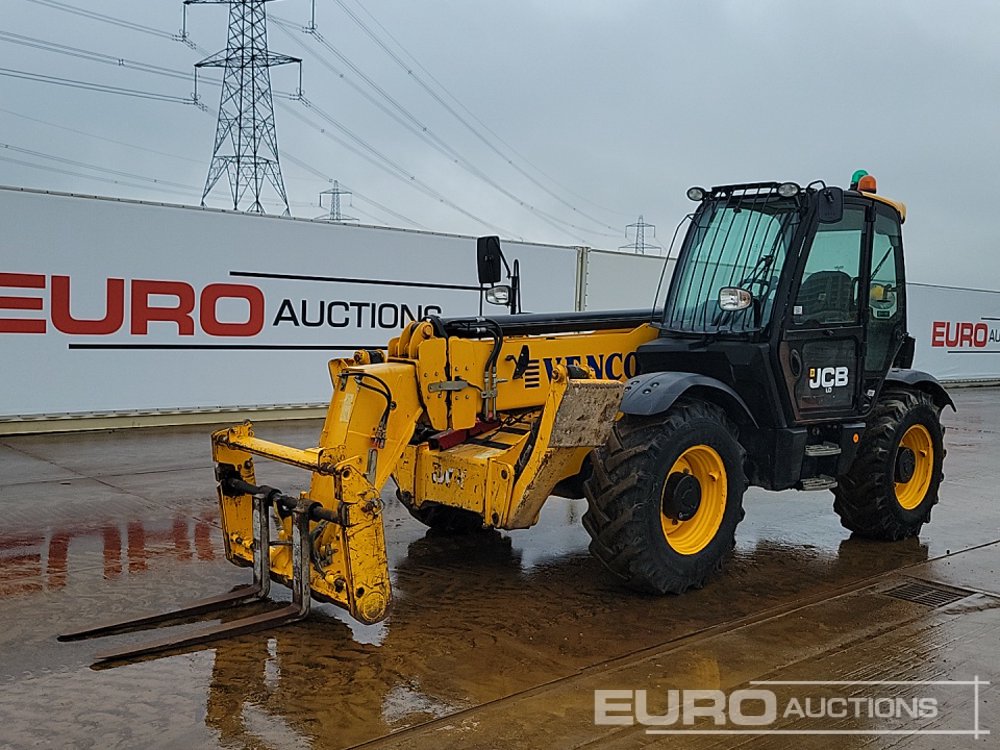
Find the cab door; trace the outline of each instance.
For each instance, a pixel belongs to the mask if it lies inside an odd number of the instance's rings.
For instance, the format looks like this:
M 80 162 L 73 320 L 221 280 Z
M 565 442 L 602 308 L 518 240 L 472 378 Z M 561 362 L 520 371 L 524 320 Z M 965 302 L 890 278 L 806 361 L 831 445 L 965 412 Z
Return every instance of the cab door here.
M 884 379 L 906 338 L 907 329 L 904 258 L 899 214 L 892 208 L 876 202 L 874 206 L 874 221 L 872 227 L 872 246 L 867 283 L 867 297 L 863 312 L 867 329 L 866 333 L 862 411 L 868 411 L 881 389 Z
M 845 197 L 843 217 L 836 223 L 817 223 L 808 247 L 800 258 L 793 283 L 779 350 L 780 365 L 784 376 L 790 415 L 795 423 L 853 415 L 858 412 L 864 369 L 864 326 L 861 291 L 868 274 L 863 265 L 871 241 L 867 204 Z

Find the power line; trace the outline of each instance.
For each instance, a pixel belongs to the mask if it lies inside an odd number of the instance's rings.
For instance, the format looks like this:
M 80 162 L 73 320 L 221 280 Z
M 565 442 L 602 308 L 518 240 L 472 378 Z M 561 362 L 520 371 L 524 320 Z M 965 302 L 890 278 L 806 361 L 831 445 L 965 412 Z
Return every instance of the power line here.
M 104 63 L 109 63 L 122 68 L 133 68 L 145 72 L 177 78 L 190 79 L 188 75 L 167 68 L 83 49 L 4 31 L 0 31 L 0 39 L 16 44 L 72 56 L 78 58 Z
M 420 229 L 431 231 L 428 227 L 393 210 L 352 188 L 351 190 L 353 197 L 374 206 L 393 217 L 398 219 Z M 362 211 L 356 206 L 354 206 L 355 210 Z
M 331 44 L 317 31 L 307 31 L 320 45 L 350 68 L 353 73 L 359 77 L 389 103 L 396 112 L 388 108 L 369 93 L 346 77 L 344 73 L 331 64 L 323 57 L 305 45 L 322 65 L 339 77 L 382 111 L 406 129 L 420 138 L 455 164 L 561 232 L 568 233 L 566 227 L 585 233 L 600 234 L 611 237 L 616 235 L 601 233 L 566 221 L 536 207 L 502 186 L 464 157 L 436 134 Z M 295 28 L 290 22 L 272 16 L 275 24 L 288 35 L 293 36 L 288 28 Z M 580 242 L 584 242 L 580 237 L 573 237 Z
M 395 62 L 419 86 L 474 135 L 479 140 L 520 174 L 571 210 L 583 217 L 613 231 L 615 228 L 582 212 L 518 165 L 495 145 L 432 88 L 401 58 L 355 13 L 341 0 L 334 0 L 359 28 Z M 499 141 L 503 140 L 470 112 L 468 113 Z M 408 52 L 396 41 L 397 45 L 409 56 L 415 60 L 414 56 Z M 467 111 L 470 111 L 449 93 L 448 95 Z M 448 93 L 440 83 L 435 80 L 439 86 Z M 530 165 L 524 156 L 519 157 Z M 513 151 L 509 144 L 504 144 Z
M 29 121 L 89 138 L 109 143 L 127 148 L 146 152 L 177 160 L 195 164 L 203 164 L 202 160 L 162 151 L 115 139 L 102 136 L 92 133 L 62 125 L 46 120 L 29 116 L 7 109 L 0 107 L 0 112 Z M 297 159 L 282 150 L 281 157 L 296 162 L 305 169 L 312 171 L 319 180 L 328 183 L 333 180 L 317 170 L 312 170 L 308 164 Z M 298 206 L 313 206 L 308 202 L 299 201 L 291 203 Z
M 0 149 L 49 160 L 68 165 L 97 171 L 102 173 L 135 180 L 139 180 L 160 186 L 180 188 L 186 191 L 196 190 L 188 185 L 132 173 L 116 170 L 47 153 L 19 147 L 4 143 L 0 143 Z
M 418 228 L 427 230 L 427 227 L 412 219 L 391 209 L 372 199 L 342 185 L 342 186 L 350 190 L 353 196 L 370 204 L 399 220 Z M 281 155 L 283 159 L 294 164 L 328 183 L 334 182 L 330 177 L 310 164 L 294 156 L 283 149 Z M 387 223 L 376 217 L 366 214 L 382 223 Z M 364 213 L 360 208 L 354 206 L 355 210 Z
M 336 128 L 370 154 L 369 160 L 375 159 L 374 163 L 382 165 L 389 173 L 415 187 L 426 195 L 471 219 L 489 228 L 509 236 L 514 233 L 493 224 L 463 208 L 417 177 L 356 134 L 319 107 L 306 98 L 302 96 L 301 103 L 331 125 Z
M 49 165 L 25 161 L 0 154 L 0 160 L 36 169 L 102 182 L 148 190 L 154 185 L 157 192 L 164 192 L 189 198 L 197 193 L 198 189 L 192 186 L 158 178 L 117 170 L 48 153 L 2 143 L 0 149 L 115 176 L 144 181 L 147 185 L 122 180 L 97 176 Z M 65 127 L 0 108 L 0 111 L 53 127 L 59 128 L 97 139 L 147 151 L 151 150 Z M 291 204 L 301 207 L 313 207 L 317 205 L 309 202 L 297 201 Z M 152 151 L 158 154 L 188 161 L 197 161 L 162 152 Z M 284 205 L 271 201 L 263 201 L 269 205 Z
M 353 196 L 370 204 L 398 219 L 417 228 L 430 231 L 428 227 L 410 218 L 391 209 L 375 200 L 360 193 L 356 189 L 349 188 L 352 192 Z M 328 183 L 332 183 L 333 179 L 310 164 L 296 157 L 282 148 L 279 156 Z M 336 141 L 362 158 L 367 158 L 364 154 L 354 149 L 348 144 L 340 140 L 303 116 L 287 105 L 279 104 L 312 128 Z M 218 112 L 206 107 L 205 112 L 215 117 Z M 292 202 L 292 205 L 303 205 L 300 203 Z
M 179 79 L 188 79 L 185 74 L 165 67 L 79 48 L 6 32 L 0 32 L 0 37 L 7 41 L 88 60 Z M 154 100 L 189 104 L 195 101 L 182 97 L 67 78 L 37 74 L 9 69 L 0 69 L 0 75 L 88 90 Z M 505 190 L 476 169 L 458 154 L 445 142 L 435 136 L 422 124 L 348 60 L 342 58 L 350 67 L 376 89 L 420 128 L 417 133 L 428 132 L 433 145 L 444 151 L 454 162 L 471 169 L 472 173 L 481 178 L 527 209 L 543 215 L 558 223 L 577 228 L 581 231 L 591 231 L 544 213 Z M 374 156 L 398 172 L 400 177 L 415 185 L 436 200 L 483 224 L 506 234 L 512 234 L 488 223 L 465 210 L 425 184 L 366 142 L 356 136 L 310 102 L 303 102 L 318 114 L 357 142 Z M 34 3 L 132 30 L 150 34 L 175 41 L 183 41 L 193 47 L 198 47 L 187 37 L 186 28 L 179 37 L 153 27 L 126 21 L 53 0 L 28 0 Z M 382 209 L 415 226 L 422 225 L 382 206 Z M 340 54 L 320 36 L 320 41 L 334 54 Z M 163 153 L 130 144 L 121 144 L 157 153 Z M 295 95 L 283 93 L 284 98 L 295 99 Z M 208 79 L 211 84 L 222 85 L 218 82 Z M 376 203 L 359 195 L 360 199 Z M 227 2 L 228 0 L 213 0 L 219 2 Z M 103 139 L 115 143 L 114 139 Z M 212 0 L 199 0 L 204 3 Z M 72 131 L 87 135 L 80 131 Z
M 122 19 L 88 10 L 55 0 L 26 0 L 32 3 L 63 11 L 86 18 L 111 24 L 116 26 L 174 41 L 182 41 L 180 36 L 157 28 L 134 22 L 127 21 Z
M 420 138 L 455 164 L 502 194 L 509 199 L 563 233 L 568 233 L 566 227 L 580 232 L 611 237 L 616 236 L 583 227 L 564 220 L 535 206 L 501 185 L 487 173 L 477 167 L 415 116 L 313 28 L 303 30 L 325 49 L 343 63 L 382 98 L 389 103 L 395 112 L 389 109 L 365 90 L 346 77 L 344 73 L 331 64 L 323 57 L 305 45 L 321 64 L 343 80 L 369 101 L 405 128 Z M 283 19 L 271 17 L 278 27 L 291 37 L 290 29 L 296 26 Z M 577 241 L 584 242 L 580 237 L 574 237 Z M 592 219 L 601 226 L 606 226 Z
M 165 67 L 113 55 L 60 44 L 36 38 L 0 31 L 0 40 L 6 41 L 94 62 L 112 65 L 122 69 L 131 69 L 187 81 L 192 81 L 192 74 Z M 207 83 L 214 86 L 222 86 L 223 82 L 217 79 L 195 74 L 194 79 L 196 90 L 199 83 Z M 289 99 L 296 99 L 298 95 L 290 92 L 273 91 L 274 95 Z M 202 49 L 197 45 L 192 43 L 194 49 Z M 197 89 L 193 98 L 197 103 Z
M 137 150 L 143 151 L 174 159 L 201 164 L 201 160 L 169 153 L 102 136 L 26 115 L 4 108 L 0 108 L 1 112 L 29 121 L 94 139 Z
M 363 210 L 357 207 L 352 207 L 355 212 L 359 213 L 362 217 L 366 217 L 375 224 L 387 227 L 392 226 L 383 218 Z
M 492 129 L 460 100 L 413 55 L 364 5 L 360 0 L 354 1 L 362 11 L 388 38 L 394 42 L 396 46 L 442 90 L 446 96 L 465 112 L 483 128 L 531 168 L 562 190 L 587 203 L 593 207 L 610 214 L 620 216 L 627 216 L 625 212 L 614 210 L 596 203 L 569 187 L 563 184 L 533 163 Z M 343 8 L 343 3 L 338 2 Z
M 0 160 L 18 165 L 49 172 L 82 178 L 86 180 L 131 187 L 147 191 L 151 189 L 149 186 L 126 181 L 92 175 L 43 164 L 32 163 L 0 154 Z M 187 192 L 159 187 L 155 189 L 157 193 L 165 192 L 189 198 L 193 195 L 197 195 L 199 189 L 192 186 Z M 315 204 L 304 202 L 294 202 L 293 205 L 315 207 Z M 272 201 L 263 201 L 267 204 L 278 206 L 283 205 Z
M 323 56 L 317 53 L 306 44 L 306 49 L 313 54 L 317 62 L 339 78 L 381 111 L 402 126 L 422 137 L 426 137 L 424 133 L 428 128 L 411 115 L 405 108 L 367 76 L 336 50 L 319 33 L 310 33 L 316 40 L 333 54 L 344 61 L 354 72 L 373 88 L 400 113 L 402 117 L 377 99 L 356 83 L 347 77 L 345 73 L 332 64 Z M 272 15 L 272 20 L 279 29 L 289 37 L 301 42 L 289 29 L 294 28 L 293 24 Z
M 0 160 L 32 168 L 101 182 L 147 190 L 152 189 L 147 185 L 138 184 L 126 181 L 92 175 L 43 164 L 29 162 L 0 154 Z M 191 188 L 191 192 L 185 193 L 167 188 L 158 187 L 156 192 L 168 192 L 189 197 L 193 194 L 197 194 L 197 188 Z
M 158 66 L 125 59 L 81 49 L 7 33 L 5 33 L 7 40 L 65 54 L 69 54 L 93 61 L 115 64 L 121 67 L 129 67 L 146 72 L 178 78 L 187 77 L 182 73 Z M 186 32 L 186 25 L 179 35 L 154 27 L 114 17 L 55 0 L 28 0 L 28 2 L 69 13 L 82 17 L 170 40 L 183 42 L 192 48 L 201 49 L 190 40 Z M 5 69 L 0 69 L 1 75 L 78 88 L 86 90 L 117 94 L 162 101 L 181 103 L 192 103 L 192 101 L 182 97 L 111 86 L 90 82 Z M 362 20 L 341 2 L 336 0 L 352 19 L 388 54 L 399 64 L 442 105 L 474 132 L 473 128 L 452 110 L 396 55 L 392 52 Z M 542 218 L 576 228 L 582 232 L 594 232 L 577 226 L 537 209 L 501 187 L 480 172 L 477 176 L 484 178 L 494 187 L 527 209 L 539 214 Z M 491 144 L 487 143 L 489 147 L 510 163 L 516 169 L 573 210 L 592 221 L 600 222 L 584 214 L 536 181 L 511 162 Z M 457 163 L 464 161 L 446 142 L 430 133 L 428 137 L 434 140 Z M 415 62 L 459 105 L 488 130 L 487 126 L 479 120 L 414 58 Z M 361 5 L 363 11 L 409 56 L 414 57 Z M 345 58 L 341 58 L 356 72 L 364 77 L 369 84 L 375 86 L 373 82 Z M 399 105 L 386 92 L 376 86 L 377 90 L 395 105 Z M 191 0 L 195 2 L 228 2 L 228 0 Z M 442 196 L 433 196 L 441 202 L 448 204 L 450 202 Z M 334 53 L 339 55 L 323 38 L 322 42 Z M 419 124 L 404 108 L 399 107 L 407 116 Z M 459 208 L 454 207 L 471 218 L 472 215 Z M 209 79 L 210 84 L 221 85 L 217 82 Z M 504 142 L 496 134 L 490 131 L 499 141 Z M 295 98 L 294 95 L 284 94 L 288 98 Z M 425 132 L 430 130 L 421 124 Z M 475 133 L 482 141 L 482 135 Z M 479 171 L 473 167 L 473 174 Z M 465 166 L 473 166 L 467 162 Z
M 179 79 L 190 80 L 192 75 L 164 67 L 107 54 L 92 51 L 8 32 L 0 31 L 0 40 L 90 61 L 113 65 L 120 68 L 137 70 L 143 72 Z
M 324 135 L 408 185 L 482 225 L 507 236 L 518 236 L 507 230 L 492 224 L 459 206 L 382 153 L 377 149 L 303 96 L 300 100 L 302 104 L 360 146 L 360 149 L 313 122 L 290 106 L 279 102 L 280 106 Z
M 39 82 L 91 91 L 95 91 L 144 99 L 191 105 L 195 103 L 191 98 L 127 88 L 113 86 L 91 82 L 32 73 L 23 71 L 4 68 L 0 68 L 0 75 Z

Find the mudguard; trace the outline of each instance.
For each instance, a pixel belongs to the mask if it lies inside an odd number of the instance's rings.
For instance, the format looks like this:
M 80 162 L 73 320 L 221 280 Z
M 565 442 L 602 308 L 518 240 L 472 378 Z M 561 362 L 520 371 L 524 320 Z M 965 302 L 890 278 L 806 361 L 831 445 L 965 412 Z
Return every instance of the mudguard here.
M 740 396 L 728 385 L 717 379 L 695 373 L 675 372 L 655 372 L 637 376 L 627 382 L 620 409 L 623 414 L 642 416 L 658 415 L 666 411 L 685 393 L 696 390 L 698 397 L 720 404 L 739 422 L 758 426 L 749 408 Z
M 957 411 L 953 401 L 945 389 L 935 377 L 926 372 L 910 369 L 900 369 L 892 368 L 886 375 L 885 384 L 889 385 L 894 383 L 903 385 L 926 392 L 932 396 L 937 404 L 943 409 L 946 405 Z

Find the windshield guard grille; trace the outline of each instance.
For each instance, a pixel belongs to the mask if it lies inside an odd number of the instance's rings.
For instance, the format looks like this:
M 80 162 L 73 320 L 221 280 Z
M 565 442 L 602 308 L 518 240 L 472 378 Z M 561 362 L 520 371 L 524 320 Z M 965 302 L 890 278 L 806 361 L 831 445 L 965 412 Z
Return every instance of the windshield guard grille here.
M 663 325 L 668 330 L 685 333 L 741 333 L 758 330 L 768 321 L 777 291 L 779 278 L 800 218 L 800 204 L 796 198 L 784 198 L 778 195 L 775 183 L 716 188 L 697 210 L 684 242 L 665 307 Z M 744 288 L 753 295 L 753 304 L 746 310 L 735 312 L 722 311 L 718 303 L 720 289 L 727 287 Z

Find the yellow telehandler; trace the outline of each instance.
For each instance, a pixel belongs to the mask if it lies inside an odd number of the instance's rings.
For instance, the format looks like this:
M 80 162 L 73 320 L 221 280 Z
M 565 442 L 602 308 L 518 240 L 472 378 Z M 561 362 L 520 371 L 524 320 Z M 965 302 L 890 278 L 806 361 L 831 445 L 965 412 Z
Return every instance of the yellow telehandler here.
M 457 533 L 532 527 L 549 496 L 588 497 L 585 521 L 593 554 L 628 586 L 656 593 L 679 593 L 702 584 L 720 569 L 732 548 L 746 488 L 832 490 L 843 526 L 863 536 L 893 540 L 917 534 L 937 500 L 944 451 L 939 414 L 952 400 L 932 376 L 911 369 L 914 340 L 907 334 L 901 204 L 877 195 L 872 177 L 859 174 L 850 188 L 770 182 L 690 189 L 687 196 L 698 204 L 679 251 L 663 306 L 655 310 L 437 318 L 410 323 L 384 350 L 367 350 L 328 363 L 333 393 L 317 447 L 297 449 L 259 439 L 249 421 L 211 435 L 227 558 L 253 568 L 253 585 L 169 612 L 62 635 L 63 640 L 105 635 L 265 598 L 272 579 L 292 587 L 292 603 L 283 609 L 101 655 L 119 660 L 305 618 L 312 598 L 337 604 L 365 624 L 384 619 L 392 598 L 382 518 L 382 490 L 392 478 L 398 500 L 424 525 Z M 519 309 L 517 267 L 509 285 L 500 285 L 502 255 L 497 238 L 479 238 L 479 271 L 489 299 Z M 257 482 L 254 456 L 297 466 L 312 473 L 310 489 L 295 498 Z

